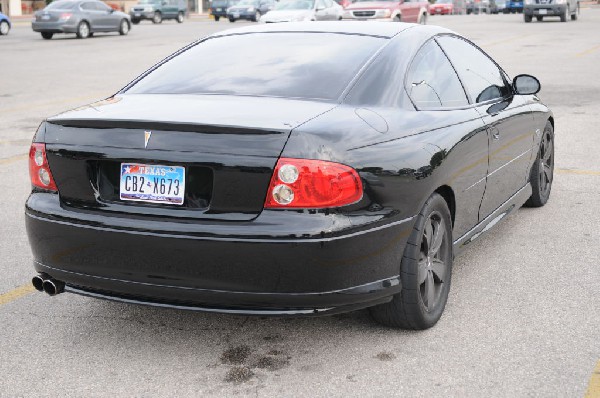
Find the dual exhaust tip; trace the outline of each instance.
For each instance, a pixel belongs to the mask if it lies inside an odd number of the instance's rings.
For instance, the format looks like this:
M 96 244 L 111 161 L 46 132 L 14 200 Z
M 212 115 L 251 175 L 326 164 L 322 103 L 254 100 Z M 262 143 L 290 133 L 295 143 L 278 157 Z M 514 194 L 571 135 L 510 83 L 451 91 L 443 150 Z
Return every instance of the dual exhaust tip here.
M 38 274 L 32 278 L 32 285 L 37 291 L 44 292 L 51 296 L 54 296 L 63 292 L 65 287 L 65 283 L 61 281 L 52 278 L 48 275 L 44 274 Z

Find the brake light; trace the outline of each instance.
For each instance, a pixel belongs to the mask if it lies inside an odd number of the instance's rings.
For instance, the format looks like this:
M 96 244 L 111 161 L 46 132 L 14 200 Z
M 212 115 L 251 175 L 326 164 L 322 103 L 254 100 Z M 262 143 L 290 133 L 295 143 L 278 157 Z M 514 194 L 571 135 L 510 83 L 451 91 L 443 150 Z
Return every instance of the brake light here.
M 45 144 L 41 143 L 32 143 L 29 154 L 29 163 L 30 179 L 33 186 L 43 189 L 53 191 L 57 191 L 57 187 L 51 173 L 49 165 L 47 160 Z
M 60 16 L 60 20 L 66 21 L 67 20 L 71 18 L 72 14 L 73 13 L 62 13 Z
M 339 207 L 357 202 L 362 198 L 363 192 L 361 180 L 356 170 L 348 166 L 328 161 L 285 158 L 280 158 L 277 163 L 270 184 L 264 208 L 326 208 Z

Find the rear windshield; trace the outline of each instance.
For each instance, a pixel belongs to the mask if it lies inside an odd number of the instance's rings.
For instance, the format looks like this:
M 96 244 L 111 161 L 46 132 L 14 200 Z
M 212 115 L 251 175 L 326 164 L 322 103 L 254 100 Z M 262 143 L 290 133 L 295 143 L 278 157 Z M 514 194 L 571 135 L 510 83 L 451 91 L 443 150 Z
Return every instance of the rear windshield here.
M 133 94 L 217 94 L 263 96 L 332 100 L 337 99 L 365 62 L 385 43 L 386 39 L 366 36 L 330 33 L 284 33 L 276 32 L 233 35 L 211 38 L 196 45 L 157 68 L 127 91 Z
M 226 7 L 228 3 L 227 0 L 215 0 L 212 2 L 212 6 L 215 7 Z
M 68 10 L 75 9 L 75 8 L 78 4 L 77 2 L 71 1 L 55 1 L 46 7 L 47 10 L 57 9 L 64 10 Z

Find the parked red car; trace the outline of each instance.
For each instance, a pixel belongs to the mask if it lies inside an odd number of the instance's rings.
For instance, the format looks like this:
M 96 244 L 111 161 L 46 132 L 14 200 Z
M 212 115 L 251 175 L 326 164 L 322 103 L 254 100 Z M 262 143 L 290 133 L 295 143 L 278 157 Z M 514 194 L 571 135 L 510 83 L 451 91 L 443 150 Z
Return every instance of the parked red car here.
M 361 20 L 383 20 L 408 22 L 425 24 L 429 13 L 429 2 L 418 0 L 357 0 L 346 7 L 343 15 L 343 19 Z
M 453 13 L 453 0 L 437 0 L 436 3 L 431 5 L 430 8 L 430 14 L 435 15 L 435 14 L 444 15 L 449 15 Z
M 351 4 L 352 4 L 352 1 L 350 0 L 335 0 L 337 4 L 338 4 L 344 9 Z

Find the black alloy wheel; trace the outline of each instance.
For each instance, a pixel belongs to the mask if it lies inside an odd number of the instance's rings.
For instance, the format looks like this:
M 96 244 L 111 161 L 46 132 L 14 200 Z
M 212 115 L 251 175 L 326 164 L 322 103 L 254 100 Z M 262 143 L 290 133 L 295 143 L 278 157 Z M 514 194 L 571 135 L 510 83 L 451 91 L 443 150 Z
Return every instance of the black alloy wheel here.
M 567 22 L 567 18 L 569 17 L 569 10 L 568 3 L 565 9 L 563 14 L 561 14 L 560 19 L 561 22 Z
M 152 21 L 154 24 L 158 24 L 162 23 L 162 15 L 161 13 L 157 11 L 154 15 L 152 19 Z
M 524 205 L 528 207 L 540 207 L 546 204 L 550 196 L 553 179 L 554 165 L 554 131 L 551 123 L 547 122 L 546 126 L 542 135 L 538 154 L 534 163 L 531 169 L 530 177 L 530 181 L 532 189 L 532 195 Z
M 41 37 L 42 35 L 43 39 L 48 40 L 52 39 L 53 35 L 53 33 L 47 32 L 41 32 Z
M 413 230 L 406 245 L 401 263 L 400 274 L 402 289 L 391 301 L 371 308 L 371 314 L 376 321 L 387 326 L 419 330 L 430 328 L 440 319 L 446 304 L 450 287 L 452 265 L 453 261 L 452 246 L 452 223 L 448 205 L 441 195 L 434 193 L 430 197 L 417 217 Z

